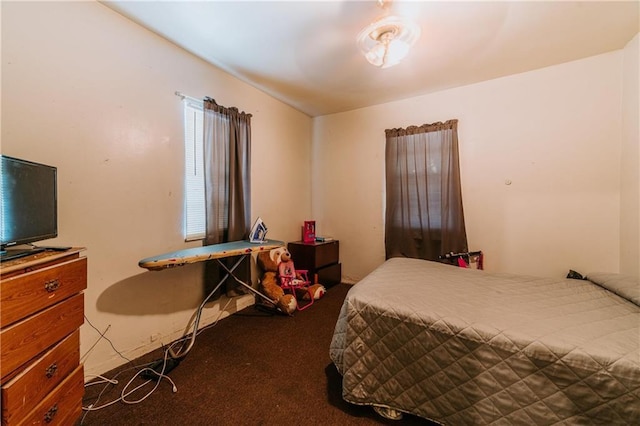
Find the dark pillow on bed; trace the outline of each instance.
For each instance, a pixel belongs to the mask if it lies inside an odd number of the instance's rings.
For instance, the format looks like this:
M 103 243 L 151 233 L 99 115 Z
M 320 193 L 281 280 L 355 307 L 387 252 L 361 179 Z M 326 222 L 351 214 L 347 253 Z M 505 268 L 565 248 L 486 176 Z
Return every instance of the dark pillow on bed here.
M 640 306 L 640 281 L 638 278 L 627 275 L 612 273 L 594 272 L 587 275 L 587 279 L 592 282 Z

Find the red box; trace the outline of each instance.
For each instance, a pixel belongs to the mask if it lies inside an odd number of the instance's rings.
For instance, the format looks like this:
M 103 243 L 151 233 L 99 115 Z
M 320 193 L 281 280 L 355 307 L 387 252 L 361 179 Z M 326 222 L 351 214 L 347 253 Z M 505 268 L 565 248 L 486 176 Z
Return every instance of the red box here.
M 304 224 L 302 228 L 302 241 L 305 243 L 314 243 L 315 241 L 315 221 L 304 221 Z

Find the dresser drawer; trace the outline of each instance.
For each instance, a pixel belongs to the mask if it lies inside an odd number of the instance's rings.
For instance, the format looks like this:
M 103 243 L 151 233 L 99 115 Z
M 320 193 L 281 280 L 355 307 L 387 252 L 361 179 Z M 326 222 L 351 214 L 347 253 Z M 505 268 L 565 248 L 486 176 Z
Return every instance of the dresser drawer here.
M 78 367 L 80 355 L 79 346 L 79 329 L 55 346 L 9 382 L 2 386 L 2 424 L 11 424 L 22 418 L 32 410 L 34 402 L 40 401 Z
M 64 301 L 46 309 L 32 316 L 1 330 L 0 337 L 2 344 L 2 350 L 0 356 L 0 376 L 5 377 L 19 367 L 79 328 L 83 322 L 83 294 L 77 294 Z
M 301 269 L 314 270 L 322 267 L 339 262 L 339 241 L 332 241 L 330 242 L 319 242 L 306 244 L 301 242 L 292 242 L 288 244 L 288 249 L 291 254 L 297 269 Z
M 82 399 L 84 395 L 84 381 L 83 366 L 78 366 L 70 376 L 69 376 L 37 405 L 27 416 L 22 419 L 15 418 L 16 422 L 23 421 L 14 424 L 28 425 L 65 426 L 74 424 L 76 419 L 80 416 L 82 409 Z M 13 426 L 8 423 L 3 426 Z
M 316 249 L 315 263 L 315 267 L 318 268 L 338 262 L 339 258 L 339 244 L 337 241 L 332 241 L 334 242 L 319 243 Z
M 5 327 L 25 317 L 41 310 L 84 290 L 87 284 L 87 257 L 82 257 L 71 261 L 15 276 L 2 280 L 0 295 L 0 327 Z
M 330 287 L 337 284 L 341 283 L 341 266 L 340 262 L 335 264 L 320 268 L 316 271 L 315 282 L 325 285 L 325 287 Z

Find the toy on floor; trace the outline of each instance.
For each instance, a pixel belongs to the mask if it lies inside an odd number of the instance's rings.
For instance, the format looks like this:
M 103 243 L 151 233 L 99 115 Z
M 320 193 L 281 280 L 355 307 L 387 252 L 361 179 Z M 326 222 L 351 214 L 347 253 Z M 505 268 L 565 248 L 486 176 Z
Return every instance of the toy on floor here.
M 294 265 L 289 252 L 286 248 L 281 247 L 265 252 L 260 252 L 257 256 L 257 260 L 258 266 L 263 270 L 263 275 L 260 281 L 260 286 L 265 294 L 276 302 L 276 307 L 285 314 L 291 315 L 298 307 L 298 303 L 294 294 L 285 293 L 285 291 L 281 285 L 283 280 L 280 270 L 281 268 L 285 282 L 289 277 L 297 280 L 302 279 L 307 282 L 304 278 L 296 274 Z M 309 300 L 316 300 L 322 297 L 326 292 L 325 287 L 320 284 L 300 285 L 299 298 Z
M 278 266 L 282 252 L 287 250 L 284 248 L 277 248 L 269 251 L 257 253 L 257 264 L 262 270 L 263 274 L 260 282 L 260 286 L 263 293 L 275 302 L 276 307 L 283 313 L 290 315 L 297 309 L 297 302 L 294 296 L 290 294 L 285 294 L 284 290 L 280 287 L 277 276 L 278 272 Z
M 278 272 L 279 284 L 285 291 L 289 291 L 296 296 L 296 299 L 310 301 L 302 307 L 299 303 L 297 308 L 301 310 L 311 305 L 314 300 L 318 300 L 325 294 L 326 290 L 324 286 L 320 284 L 311 284 L 307 276 L 307 270 L 296 270 L 294 263 L 288 250 L 281 253 L 280 262 L 278 266 Z

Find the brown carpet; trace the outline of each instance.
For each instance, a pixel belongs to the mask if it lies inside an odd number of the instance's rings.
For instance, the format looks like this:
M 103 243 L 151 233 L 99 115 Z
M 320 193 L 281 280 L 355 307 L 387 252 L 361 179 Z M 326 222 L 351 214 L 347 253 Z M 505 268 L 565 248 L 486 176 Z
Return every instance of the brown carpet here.
M 341 305 L 350 286 L 345 283 L 329 288 L 325 297 L 306 310 L 297 312 L 291 318 L 253 306 L 222 320 L 215 326 L 199 334 L 192 350 L 170 374 L 178 390 L 173 394 L 171 384 L 163 380 L 154 393 L 141 403 L 130 405 L 120 402 L 98 411 L 83 412 L 82 425 L 291 425 L 310 424 L 343 425 L 391 424 L 396 425 L 417 424 L 430 425 L 427 421 L 416 417 L 405 415 L 403 420 L 394 422 L 380 417 L 370 407 L 348 404 L 341 397 L 341 377 L 329 357 L 329 346 Z M 128 364 L 104 375 L 112 378 L 115 374 L 120 384 L 106 388 L 102 385 L 88 387 L 85 394 L 84 405 L 101 405 L 119 397 L 123 386 L 133 375 L 136 370 L 122 371 L 132 366 Z M 158 350 L 132 362 L 138 365 L 161 358 L 162 352 Z M 143 394 L 133 394 L 128 399 L 139 399 Z M 136 384 L 143 383 L 143 379 L 136 379 Z M 100 401 L 95 400 L 101 392 Z

